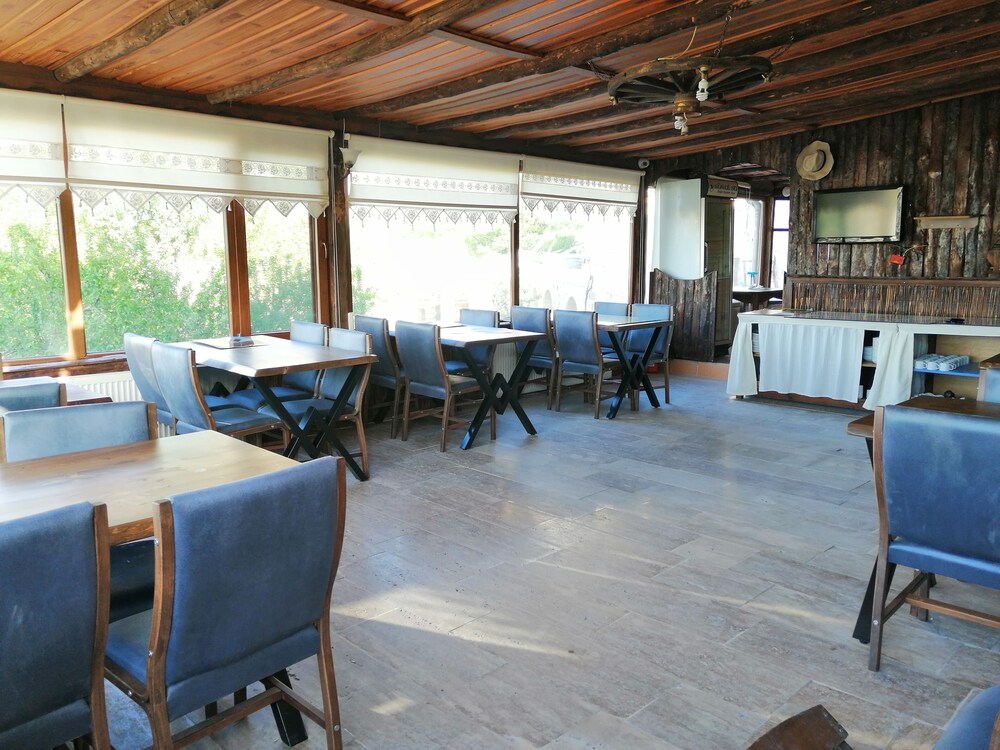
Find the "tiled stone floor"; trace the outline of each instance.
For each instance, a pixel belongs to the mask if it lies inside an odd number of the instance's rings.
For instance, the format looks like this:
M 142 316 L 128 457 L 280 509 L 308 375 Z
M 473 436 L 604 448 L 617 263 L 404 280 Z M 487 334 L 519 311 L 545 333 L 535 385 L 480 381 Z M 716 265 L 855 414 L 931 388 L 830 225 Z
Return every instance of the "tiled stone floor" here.
M 927 624 L 901 613 L 888 623 L 881 673 L 866 670 L 867 649 L 849 637 L 875 549 L 876 528 L 871 473 L 863 440 L 846 436 L 845 424 L 857 415 L 756 400 L 728 400 L 721 381 L 674 377 L 671 405 L 596 421 L 577 395 L 565 402 L 562 413 L 547 412 L 540 396 L 526 400 L 539 436 L 526 436 L 511 414 L 500 419 L 498 441 L 483 439 L 471 450 L 438 451 L 436 425 L 424 420 L 406 442 L 390 441 L 384 424 L 370 429 L 372 481 L 349 481 L 347 539 L 334 596 L 334 649 L 346 746 L 369 749 L 723 750 L 743 748 L 766 727 L 820 702 L 849 730 L 852 748 L 929 749 L 961 700 L 1000 678 L 1000 635 L 993 630 L 933 615 Z M 268 711 L 198 744 L 200 748 L 281 748 Z M 148 744 L 143 715 L 108 686 L 113 739 L 118 750 Z M 942 579 L 941 594 L 1000 611 L 1000 596 Z M 318 698 L 314 665 L 307 662 L 292 669 L 302 690 Z M 310 748 L 326 747 L 321 732 L 307 724 Z

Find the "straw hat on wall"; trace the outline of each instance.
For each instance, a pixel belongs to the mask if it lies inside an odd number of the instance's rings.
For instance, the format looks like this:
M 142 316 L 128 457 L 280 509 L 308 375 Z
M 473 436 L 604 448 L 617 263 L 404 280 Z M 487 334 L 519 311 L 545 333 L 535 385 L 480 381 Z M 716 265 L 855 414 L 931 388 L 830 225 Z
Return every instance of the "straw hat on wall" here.
M 829 175 L 833 167 L 833 157 L 828 143 L 821 141 L 815 141 L 802 149 L 796 160 L 796 170 L 803 179 L 814 181 Z

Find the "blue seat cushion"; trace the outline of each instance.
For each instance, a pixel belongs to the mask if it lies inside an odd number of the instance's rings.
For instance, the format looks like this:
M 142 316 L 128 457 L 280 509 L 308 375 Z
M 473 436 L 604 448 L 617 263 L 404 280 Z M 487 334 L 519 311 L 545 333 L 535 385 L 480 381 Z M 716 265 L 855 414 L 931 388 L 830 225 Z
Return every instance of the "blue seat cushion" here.
M 445 368 L 448 374 L 456 374 L 468 371 L 470 366 L 465 361 L 453 360 L 445 360 Z
M 953 717 L 942 736 L 934 746 L 933 750 L 988 750 L 994 723 L 1000 710 L 1000 686 L 994 686 L 980 693 L 962 707 L 959 713 Z
M 255 411 L 265 406 L 266 402 L 261 392 L 253 388 L 235 391 L 223 400 L 231 406 L 236 406 L 250 410 Z M 313 393 L 283 386 L 277 386 L 271 389 L 279 401 L 289 401 L 310 398 Z
M 167 705 L 170 718 L 174 719 L 316 654 L 319 649 L 319 636 L 314 627 L 307 627 L 240 660 L 167 686 Z M 152 616 L 152 611 L 146 611 L 110 624 L 106 651 L 107 657 L 142 682 L 146 682 L 146 663 Z
M 25 723 L 0 731 L 0 748 L 7 750 L 36 750 L 40 748 L 51 748 L 82 736 L 91 731 L 91 716 L 89 707 L 85 701 L 78 700 Z M 5 689 L 18 687 L 15 685 L 7 685 Z
M 888 553 L 888 562 L 924 571 L 936 573 L 963 581 L 1000 590 L 1000 564 L 989 561 L 956 554 L 928 547 L 921 544 L 904 540 L 890 542 Z
M 216 431 L 226 434 L 264 426 L 275 421 L 273 416 L 261 414 L 254 411 L 238 408 L 231 408 L 212 413 L 216 423 Z
M 565 361 L 562 364 L 563 371 L 570 373 L 577 373 L 593 375 L 599 374 L 602 368 L 599 364 L 582 363 Z
M 420 395 L 442 400 L 446 397 L 445 386 L 440 386 L 410 382 L 410 389 L 413 394 Z M 473 378 L 454 375 L 449 375 L 450 386 L 453 394 L 479 390 L 479 383 Z

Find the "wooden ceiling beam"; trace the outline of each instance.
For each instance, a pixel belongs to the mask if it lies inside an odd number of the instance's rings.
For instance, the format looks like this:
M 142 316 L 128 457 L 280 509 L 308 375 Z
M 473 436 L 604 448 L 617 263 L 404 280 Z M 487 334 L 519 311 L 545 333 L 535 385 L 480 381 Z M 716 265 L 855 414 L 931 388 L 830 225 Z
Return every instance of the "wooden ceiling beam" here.
M 855 5 L 781 26 L 739 41 L 732 42 L 725 47 L 727 56 L 756 54 L 794 42 L 801 42 L 808 38 L 832 33 L 882 16 L 902 14 L 926 4 L 925 0 L 885 0 L 877 4 Z M 508 126 L 486 135 L 487 138 L 530 137 L 534 126 L 527 124 L 518 126 Z M 577 115 L 570 115 L 560 120 L 560 126 L 577 125 L 587 127 L 590 118 Z M 547 120 L 538 124 L 536 130 L 546 131 L 551 129 L 551 122 Z M 364 114 L 373 113 L 370 107 L 360 107 L 357 111 Z M 393 101 L 398 101 L 405 97 L 400 97 Z M 407 102 L 399 102 L 405 106 Z
M 81 77 L 118 59 L 149 45 L 174 29 L 185 26 L 224 5 L 228 0 L 175 0 L 144 17 L 124 31 L 73 57 L 54 71 L 55 78 L 61 82 L 69 82 Z
M 514 59 L 535 59 L 541 57 L 541 53 L 452 27 L 446 27 L 430 32 L 431 36 L 473 48 L 502 55 Z M 348 15 L 375 22 L 390 27 L 406 25 L 410 20 L 406 15 L 398 11 L 371 6 L 361 0 L 304 0 L 316 6 L 332 10 Z
M 603 35 L 557 49 L 536 61 L 523 61 L 506 65 L 412 93 L 351 109 L 345 113 L 351 115 L 376 116 L 429 102 L 461 95 L 487 87 L 531 76 L 554 72 L 568 67 L 583 66 L 589 62 L 633 46 L 647 43 L 672 33 L 723 18 L 732 10 L 732 0 L 702 0 L 681 5 Z M 744 0 L 740 4 L 741 8 L 758 5 L 767 0 Z
M 557 94 L 542 94 L 541 98 L 527 101 L 506 107 L 493 109 L 487 112 L 481 112 L 434 122 L 423 127 L 429 129 L 448 129 L 495 119 L 510 117 L 532 112 L 540 112 L 559 106 L 602 96 L 607 98 L 607 83 L 600 81 Z
M 314 76 L 326 75 L 342 67 L 366 60 L 414 41 L 432 32 L 449 26 L 455 22 L 491 7 L 503 4 L 506 0 L 448 0 L 430 10 L 416 14 L 406 23 L 372 35 L 332 52 L 210 94 L 206 97 L 213 104 L 245 98 Z

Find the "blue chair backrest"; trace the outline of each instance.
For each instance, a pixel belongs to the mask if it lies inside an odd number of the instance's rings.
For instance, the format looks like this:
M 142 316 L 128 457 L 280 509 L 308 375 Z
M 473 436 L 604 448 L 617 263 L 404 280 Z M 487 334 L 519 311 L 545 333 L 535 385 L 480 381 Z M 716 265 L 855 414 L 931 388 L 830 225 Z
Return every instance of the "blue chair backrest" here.
M 494 310 L 484 310 L 464 308 L 459 310 L 459 322 L 465 325 L 498 328 L 500 321 L 499 312 Z M 473 359 L 481 368 L 488 368 L 492 363 L 493 346 L 474 346 L 467 348 Z
M 147 440 L 156 435 L 151 435 L 150 411 L 153 407 L 144 401 L 103 403 L 11 412 L 2 417 L 6 461 L 17 461 L 120 445 Z
M 177 421 L 177 431 L 181 433 L 214 429 L 214 421 L 211 416 L 199 383 L 195 366 L 194 352 L 187 348 L 154 341 L 152 345 L 152 356 L 155 375 L 170 412 Z
M 371 349 L 370 345 L 371 337 L 363 331 L 335 328 L 330 328 L 329 333 L 329 345 L 334 348 L 364 354 L 369 353 Z M 336 398 L 349 374 L 351 367 L 330 368 L 324 371 L 320 387 L 320 397 L 332 400 Z M 364 377 L 354 389 L 348 402 L 351 406 L 358 406 L 358 395 L 364 385 Z
M 95 647 L 95 625 L 98 614 L 94 507 L 87 502 L 0 523 L 0 645 L 0 684 L 4 685 L 0 709 L 0 747 L 51 747 L 90 731 L 90 711 L 88 704 Z
M 885 504 L 889 534 L 905 540 L 961 555 L 1000 563 L 1000 547 L 997 536 L 1000 525 L 1000 463 L 997 459 L 997 447 L 1000 443 L 1000 419 L 888 405 L 884 408 L 881 449 Z
M 400 359 L 408 380 L 420 384 L 444 388 L 447 376 L 443 361 L 440 339 L 440 326 L 432 324 L 398 321 L 395 327 L 395 337 Z
M 0 386 L 0 409 L 11 411 L 18 410 L 57 407 L 65 403 L 65 385 L 56 382 L 34 383 L 19 385 L 14 380 Z
M 247 674 L 259 670 L 253 681 L 315 653 L 320 640 L 313 624 L 320 620 L 327 602 L 339 549 L 337 543 L 339 478 L 336 459 L 323 457 L 307 463 L 236 482 L 177 495 L 169 499 L 173 523 L 174 557 L 173 611 L 166 657 L 167 704 L 172 716 L 186 712 L 246 684 Z
M 130 372 L 143 400 L 156 405 L 160 421 L 169 422 L 172 418 L 155 376 L 152 359 L 152 345 L 157 339 L 141 336 L 127 332 L 124 336 L 124 348 Z
M 604 302 L 599 301 L 594 303 L 594 311 L 599 314 L 619 316 L 627 316 L 629 313 L 628 303 Z M 601 346 L 607 348 L 611 347 L 610 333 L 599 331 L 599 341 Z
M 668 336 L 669 328 L 658 329 L 650 328 L 632 330 L 628 332 L 626 350 L 631 353 L 643 353 L 654 333 L 657 334 L 653 349 L 652 358 L 662 358 Z M 631 315 L 633 319 L 646 320 L 672 319 L 672 306 L 663 304 L 645 304 L 637 303 L 632 306 Z
M 384 318 L 354 315 L 354 329 L 370 334 L 372 343 L 372 352 L 378 357 L 378 361 L 372 365 L 372 373 L 389 377 L 394 379 L 399 377 L 399 364 L 389 336 L 388 321 Z
M 290 328 L 290 340 L 295 342 L 325 346 L 328 340 L 328 327 L 323 324 L 306 321 L 296 321 L 292 320 Z M 312 370 L 285 374 L 282 378 L 282 385 L 310 393 L 315 392 L 319 371 Z
M 556 344 L 560 359 L 564 361 L 594 364 L 601 362 L 600 349 L 597 334 L 597 313 L 588 311 L 574 311 L 557 309 L 554 314 Z
M 1000 367 L 990 367 L 981 369 L 980 376 L 979 390 L 977 396 L 978 400 L 983 401 L 1000 403 Z
M 548 308 L 517 306 L 511 306 L 511 325 L 512 329 L 546 333 L 546 339 L 537 341 L 534 351 L 534 356 L 552 357 L 552 349 L 550 342 L 552 335 L 550 312 Z M 526 347 L 526 342 L 516 342 L 516 348 L 519 354 Z

